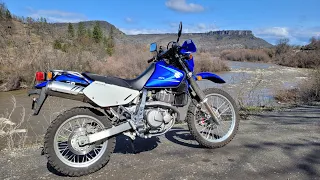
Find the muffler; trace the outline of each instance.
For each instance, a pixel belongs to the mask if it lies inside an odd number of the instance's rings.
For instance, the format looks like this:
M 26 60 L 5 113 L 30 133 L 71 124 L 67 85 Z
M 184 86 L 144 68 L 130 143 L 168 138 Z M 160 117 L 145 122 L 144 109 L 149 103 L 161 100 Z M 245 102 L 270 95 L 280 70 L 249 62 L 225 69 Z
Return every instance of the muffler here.
M 83 86 L 79 86 L 74 84 L 67 83 L 55 81 L 51 81 L 47 86 L 47 89 L 51 91 L 54 91 L 62 93 L 70 94 L 74 95 L 83 94 L 83 92 L 82 92 L 84 88 Z
M 85 87 L 76 85 L 74 84 L 67 83 L 55 81 L 50 81 L 47 86 L 41 89 L 33 89 L 28 92 L 28 95 L 39 95 L 39 97 L 38 98 L 34 98 L 32 104 L 32 109 L 34 110 L 33 115 L 38 115 L 40 111 L 43 104 L 48 96 L 53 96 L 62 98 L 67 99 L 75 100 L 84 102 L 89 103 L 94 106 L 96 105 L 86 97 L 82 92 Z

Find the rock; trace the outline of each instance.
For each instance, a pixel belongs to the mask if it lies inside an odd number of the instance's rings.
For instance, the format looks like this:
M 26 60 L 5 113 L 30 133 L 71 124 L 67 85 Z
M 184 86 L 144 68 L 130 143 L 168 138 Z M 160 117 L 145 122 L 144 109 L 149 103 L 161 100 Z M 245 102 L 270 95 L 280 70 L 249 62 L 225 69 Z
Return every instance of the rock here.
M 22 79 L 21 78 L 20 76 L 12 76 L 14 77 L 10 78 L 8 82 L 6 83 L 5 87 L 5 91 L 7 91 L 16 90 L 20 88 L 20 84 Z

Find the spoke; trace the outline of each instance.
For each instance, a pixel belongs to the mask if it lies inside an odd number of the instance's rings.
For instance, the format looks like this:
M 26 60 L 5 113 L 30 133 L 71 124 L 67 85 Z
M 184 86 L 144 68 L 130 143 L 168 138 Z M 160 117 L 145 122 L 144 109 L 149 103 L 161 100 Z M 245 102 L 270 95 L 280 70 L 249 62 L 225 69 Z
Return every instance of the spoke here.
M 70 132 L 71 134 L 72 132 L 72 131 L 66 128 L 63 128 L 63 130 L 66 130 Z
M 61 154 L 63 155 L 66 150 L 68 150 L 67 152 L 64 156 L 68 153 L 69 150 L 67 145 L 67 149 L 66 147 L 63 152 Z
M 80 125 L 80 123 L 78 119 L 76 120 L 79 127 L 79 128 L 83 126 Z
M 87 154 L 85 155 L 88 160 L 90 161 L 92 159 L 88 157 L 90 156 L 86 156 L 89 155 Z
M 72 154 L 68 157 L 70 158 L 67 158 L 69 161 L 72 160 L 75 155 L 73 154 Z
M 83 120 L 83 122 L 81 126 L 82 127 L 84 127 L 84 125 L 86 121 L 85 117 Z
M 69 121 L 69 125 L 73 133 L 73 127 L 71 123 Z
M 75 162 L 76 156 L 75 154 L 71 160 L 73 162 Z
M 95 147 L 94 150 L 95 156 L 99 153 L 98 150 L 97 151 Z
M 91 152 L 87 153 L 88 157 L 90 156 L 90 160 L 94 158 L 90 155 L 90 153 Z
M 200 133 L 204 131 L 207 127 L 205 126 L 200 132 Z
M 222 114 L 227 111 L 230 107 L 229 106 L 221 112 L 219 116 L 220 118 L 221 114 Z
M 210 127 L 206 138 L 209 139 L 210 131 L 211 131 L 211 127 Z
M 222 105 L 219 106 L 216 110 L 218 113 L 218 110 L 227 102 L 223 102 Z

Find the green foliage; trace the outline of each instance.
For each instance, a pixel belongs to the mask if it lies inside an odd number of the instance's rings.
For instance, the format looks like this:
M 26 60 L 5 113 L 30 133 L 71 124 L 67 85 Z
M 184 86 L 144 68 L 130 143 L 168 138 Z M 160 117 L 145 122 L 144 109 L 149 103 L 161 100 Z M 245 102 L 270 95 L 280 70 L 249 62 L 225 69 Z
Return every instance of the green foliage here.
M 73 38 L 75 35 L 74 28 L 72 24 L 70 22 L 68 25 L 68 37 Z
M 46 18 L 42 17 L 38 19 L 38 23 L 39 22 L 42 24 L 47 24 L 47 22 Z
M 88 28 L 87 31 L 87 36 L 90 38 L 92 38 L 92 32 L 90 28 Z
M 100 26 L 99 22 L 96 22 L 96 23 L 93 30 L 92 37 L 96 43 L 98 43 L 102 41 L 103 37 L 103 33 Z
M 4 3 L 0 3 L 0 18 L 3 17 L 5 17 L 5 14 L 7 9 L 5 4 Z
M 69 45 L 67 44 L 63 44 L 61 48 L 61 49 L 63 52 L 67 52 L 69 47 Z
M 53 46 L 54 49 L 62 49 L 62 45 L 60 40 L 55 40 Z
M 80 39 L 84 37 L 85 37 L 86 31 L 85 27 L 83 22 L 79 22 L 78 25 L 78 29 L 77 34 L 79 39 L 80 37 Z
M 114 35 L 113 28 L 111 28 L 109 34 L 108 38 L 106 37 L 103 38 L 103 43 L 106 49 L 108 55 L 111 56 L 113 55 L 114 51 L 114 45 L 115 47 L 114 40 Z
M 5 13 L 6 20 L 7 19 L 12 19 L 12 17 L 10 11 L 7 9 Z

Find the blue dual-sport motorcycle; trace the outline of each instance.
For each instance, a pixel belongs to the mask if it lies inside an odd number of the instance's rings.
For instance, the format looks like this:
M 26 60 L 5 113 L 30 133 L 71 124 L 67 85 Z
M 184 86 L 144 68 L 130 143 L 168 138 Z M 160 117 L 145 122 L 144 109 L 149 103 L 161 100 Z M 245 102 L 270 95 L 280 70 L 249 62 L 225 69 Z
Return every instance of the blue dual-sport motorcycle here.
M 192 54 L 196 52 L 196 47 L 192 40 L 185 41 L 181 47 L 178 43 L 182 30 L 182 23 L 180 23 L 177 42 L 169 42 L 166 50 L 157 47 L 156 43 L 150 44 L 150 51 L 158 54 L 147 62 L 152 64 L 137 78 L 128 80 L 109 76 L 102 76 L 90 73 L 80 73 L 69 71 L 54 70 L 46 73 L 42 72 L 36 72 L 36 81 L 43 81 L 37 84 L 29 93 L 29 95 L 39 95 L 33 102 L 34 115 L 38 114 L 47 96 L 54 96 L 86 102 L 94 107 L 76 107 L 61 113 L 51 124 L 46 133 L 44 141 L 44 151 L 51 166 L 58 171 L 69 176 L 79 176 L 92 173 L 105 166 L 114 150 L 117 135 L 124 134 L 128 136 L 133 140 L 137 137 L 147 138 L 162 135 L 171 129 L 180 118 L 180 112 L 177 107 L 189 106 L 185 116 L 190 132 L 198 143 L 207 148 L 217 148 L 228 144 L 236 134 L 239 124 L 238 110 L 234 101 L 229 94 L 217 88 L 200 89 L 196 82 L 205 79 L 217 83 L 225 83 L 225 81 L 215 74 L 204 72 L 194 75 L 194 60 Z

